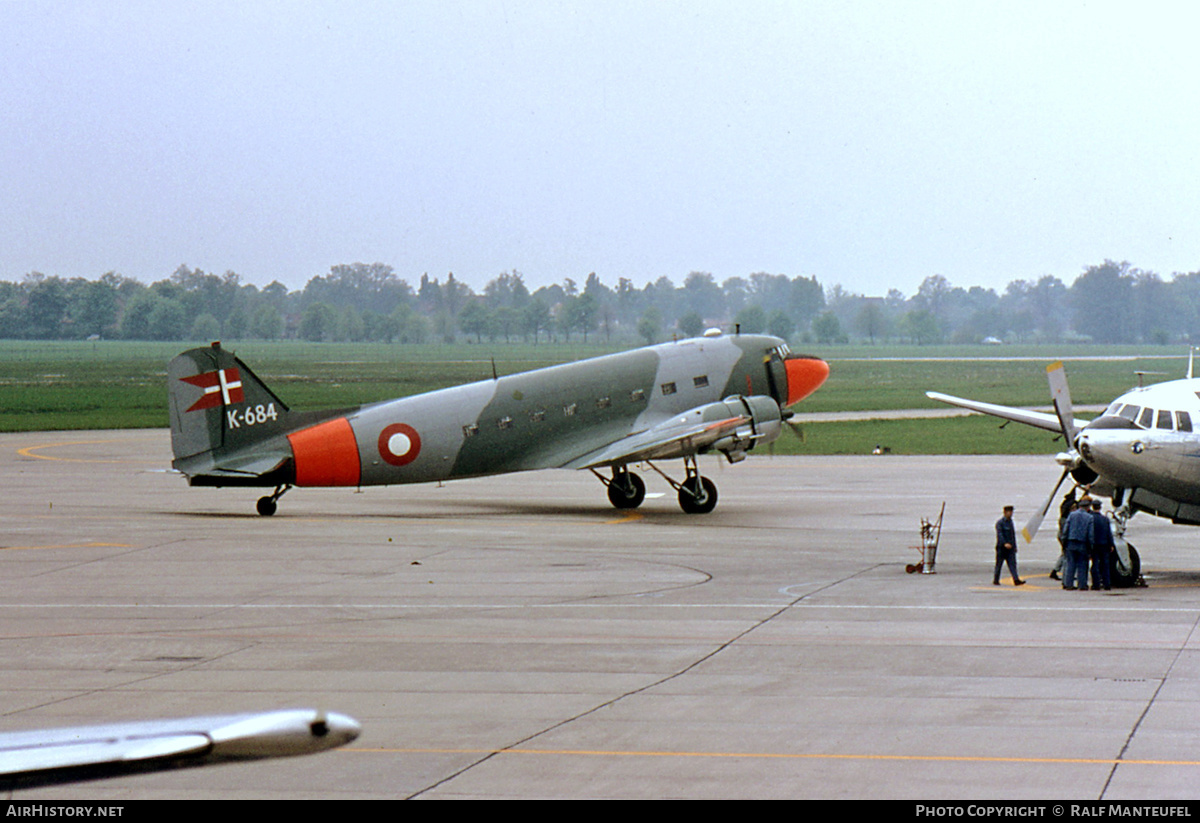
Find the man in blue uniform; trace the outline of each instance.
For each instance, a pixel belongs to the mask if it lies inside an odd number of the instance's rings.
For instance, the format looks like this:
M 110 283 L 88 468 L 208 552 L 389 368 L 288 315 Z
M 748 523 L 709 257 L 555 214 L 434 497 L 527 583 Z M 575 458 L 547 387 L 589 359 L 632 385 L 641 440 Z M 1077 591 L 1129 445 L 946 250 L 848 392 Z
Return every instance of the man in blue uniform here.
M 1092 506 L 1092 515 L 1094 522 L 1094 538 L 1090 553 L 1092 572 L 1092 590 L 1102 589 L 1106 591 L 1111 589 L 1110 570 L 1111 556 L 1115 549 L 1110 522 L 1101 510 L 1101 503 L 1100 499 L 1094 499 Z
M 1067 558 L 1066 574 L 1063 580 L 1063 589 L 1068 590 L 1087 590 L 1088 557 L 1094 540 L 1095 522 L 1090 512 L 1092 499 L 1085 495 L 1079 502 L 1079 507 L 1068 516 L 1065 529 Z
M 1012 519 L 1014 507 L 1010 505 L 1003 508 L 1003 516 L 995 523 L 996 537 L 996 559 L 994 573 L 993 585 L 1000 585 L 999 579 L 1003 565 L 1007 563 L 1013 582 L 1015 586 L 1023 585 L 1025 581 L 1019 578 L 1016 560 L 1017 549 L 1016 544 L 1015 528 Z

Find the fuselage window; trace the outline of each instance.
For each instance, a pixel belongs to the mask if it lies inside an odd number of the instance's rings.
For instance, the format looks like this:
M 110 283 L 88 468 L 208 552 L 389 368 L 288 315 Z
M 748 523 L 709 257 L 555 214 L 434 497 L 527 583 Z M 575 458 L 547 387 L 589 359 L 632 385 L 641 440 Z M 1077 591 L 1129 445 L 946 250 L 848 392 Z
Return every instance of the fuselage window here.
M 1188 412 L 1184 411 L 1176 411 L 1177 430 L 1181 432 L 1192 432 L 1193 430 L 1190 416 Z
M 497 425 L 499 429 L 506 429 L 511 428 L 512 424 L 512 418 L 508 416 L 497 419 Z
M 1154 419 L 1154 410 L 1148 407 L 1143 409 L 1141 414 L 1137 421 L 1140 426 L 1148 429 L 1152 427 Z
M 576 412 L 577 408 L 577 404 L 571 403 L 563 406 L 563 410 L 564 416 L 574 416 Z
M 1126 404 L 1121 409 L 1119 413 L 1120 417 L 1127 419 L 1131 421 L 1135 420 L 1140 411 L 1140 407 L 1132 404 Z
M 596 407 L 599 409 L 607 408 L 611 406 L 611 398 L 606 396 L 601 398 L 597 399 L 596 403 Z
M 464 437 L 471 437 L 477 434 L 479 430 L 478 424 L 469 424 L 463 426 L 462 429 Z
M 1170 411 L 1164 410 L 1160 410 L 1158 413 L 1155 427 L 1159 429 L 1172 430 L 1172 415 Z
M 539 422 L 544 421 L 545 417 L 545 411 L 542 409 L 537 409 L 530 412 L 530 417 L 531 421 L 535 422 Z
M 645 391 L 639 388 L 632 391 L 630 395 L 630 400 L 634 402 L 638 402 L 644 400 L 645 396 Z
M 676 393 L 676 384 L 673 382 L 668 382 L 661 385 L 661 391 L 664 396 L 669 395 Z
M 703 388 L 708 386 L 708 378 L 706 374 L 701 376 L 695 377 L 693 378 L 694 388 Z

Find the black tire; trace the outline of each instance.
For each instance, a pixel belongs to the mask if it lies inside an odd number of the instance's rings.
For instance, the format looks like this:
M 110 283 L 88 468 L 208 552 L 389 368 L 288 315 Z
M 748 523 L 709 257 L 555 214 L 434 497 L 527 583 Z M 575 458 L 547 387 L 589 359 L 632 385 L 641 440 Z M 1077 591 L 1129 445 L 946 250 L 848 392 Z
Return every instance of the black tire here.
M 637 474 L 630 472 L 619 472 L 607 486 L 609 502 L 617 509 L 635 509 L 641 505 L 645 498 L 645 486 L 643 481 Z
M 694 476 L 684 481 L 679 490 L 678 495 L 679 505 L 686 514 L 701 514 L 710 512 L 716 507 L 718 496 L 715 484 L 706 477 Z
M 271 516 L 277 511 L 277 504 L 275 500 L 267 495 L 258 499 L 256 506 L 258 514 L 264 516 Z
M 1113 586 L 1119 588 L 1127 588 L 1135 586 L 1140 577 L 1140 555 L 1132 544 L 1127 543 L 1130 565 L 1129 569 L 1123 569 L 1119 566 L 1116 553 L 1112 554 L 1110 569 L 1110 579 Z

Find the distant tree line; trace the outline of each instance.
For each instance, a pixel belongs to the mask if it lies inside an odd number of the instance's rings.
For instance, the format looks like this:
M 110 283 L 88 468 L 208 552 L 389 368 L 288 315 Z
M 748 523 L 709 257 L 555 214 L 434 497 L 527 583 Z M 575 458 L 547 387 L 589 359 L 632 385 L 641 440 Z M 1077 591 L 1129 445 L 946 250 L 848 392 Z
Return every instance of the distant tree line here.
M 639 287 L 626 277 L 609 287 L 593 272 L 580 285 L 571 278 L 530 291 L 518 271 L 499 273 L 478 293 L 449 273 L 443 281 L 423 274 L 415 287 L 382 263 L 337 265 L 294 292 L 276 280 L 261 289 L 233 272 L 218 275 L 183 266 L 150 286 L 111 271 L 94 280 L 30 273 L 19 282 L 0 281 L 0 339 L 124 338 L 141 340 L 284 339 L 410 343 L 469 341 L 488 342 L 602 341 L 623 344 L 697 335 L 710 326 L 773 334 L 797 343 L 890 342 L 1055 342 L 1075 340 L 1111 343 L 1200 341 L 1200 272 L 1174 275 L 1168 280 L 1125 263 L 1107 262 L 1086 268 L 1068 288 L 1058 277 L 1011 281 L 1001 295 L 990 289 L 954 286 L 942 275 L 929 275 L 911 297 L 893 289 L 883 297 L 854 294 L 837 285 L 822 287 L 816 277 L 758 273 L 717 282 L 711 273 L 691 272 L 678 286 L 665 276 Z

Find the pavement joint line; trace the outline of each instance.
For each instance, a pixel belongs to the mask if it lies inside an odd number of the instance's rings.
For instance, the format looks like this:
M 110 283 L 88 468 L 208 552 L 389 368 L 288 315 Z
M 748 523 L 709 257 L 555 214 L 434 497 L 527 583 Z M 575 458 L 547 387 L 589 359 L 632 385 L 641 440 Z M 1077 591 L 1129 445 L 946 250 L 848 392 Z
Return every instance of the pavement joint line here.
M 438 754 L 503 755 L 512 754 L 566 756 L 645 757 L 714 758 L 789 759 L 856 760 L 924 762 L 953 762 L 1051 764 L 1175 766 L 1200 766 L 1200 760 L 1166 760 L 1099 758 L 934 755 L 814 753 L 645 751 L 566 749 L 522 749 L 518 748 L 496 749 L 442 748 L 356 748 L 341 749 L 341 754 Z

